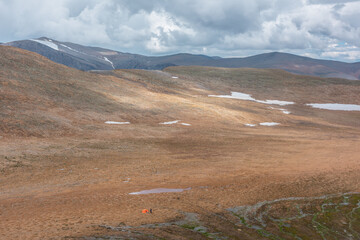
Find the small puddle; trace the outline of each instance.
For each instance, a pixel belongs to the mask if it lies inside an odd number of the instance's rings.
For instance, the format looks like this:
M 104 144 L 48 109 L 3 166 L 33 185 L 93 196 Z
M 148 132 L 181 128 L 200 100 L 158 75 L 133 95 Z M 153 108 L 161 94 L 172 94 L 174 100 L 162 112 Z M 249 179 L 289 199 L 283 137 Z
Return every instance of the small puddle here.
M 177 189 L 163 188 L 159 188 L 147 190 L 143 190 L 143 191 L 128 193 L 131 195 L 140 195 L 147 194 L 164 193 L 177 193 L 189 190 L 191 190 L 191 187 L 184 189 Z

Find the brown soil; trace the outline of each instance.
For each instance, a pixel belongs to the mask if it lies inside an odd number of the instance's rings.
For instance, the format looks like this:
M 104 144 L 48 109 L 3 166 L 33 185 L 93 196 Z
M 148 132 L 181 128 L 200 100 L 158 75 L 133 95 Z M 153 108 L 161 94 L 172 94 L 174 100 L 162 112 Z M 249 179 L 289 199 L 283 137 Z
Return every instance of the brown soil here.
M 202 239 L 206 236 L 190 229 L 171 224 L 160 227 L 146 227 L 133 231 L 121 231 L 108 226 L 139 226 L 145 224 L 175 223 L 186 218 L 187 214 L 195 214 L 204 225 L 215 227 L 231 238 L 253 239 L 259 237 L 246 230 L 240 231 L 224 219 L 230 219 L 228 208 L 286 197 L 310 197 L 328 194 L 360 191 L 360 113 L 311 109 L 302 104 L 312 102 L 334 102 L 360 104 L 360 82 L 332 79 L 322 79 L 292 75 L 278 70 L 228 69 L 185 67 L 168 68 L 164 72 L 133 70 L 119 70 L 101 73 L 86 73 L 55 64 L 38 55 L 14 48 L 0 47 L 1 56 L 0 63 L 0 235 L 0 239 L 41 239 L 86 238 L 108 236 L 127 238 L 147 239 L 154 235 L 168 239 Z M 278 110 L 268 109 L 269 105 L 241 100 L 210 98 L 207 94 L 229 94 L 229 90 L 253 94 L 258 99 L 274 99 L 298 102 L 293 106 L 284 106 L 293 113 L 287 116 Z M 141 195 L 129 195 L 129 193 L 154 188 L 188 188 L 192 189 L 184 192 Z M 279 122 L 281 126 L 248 128 L 244 123 Z M 192 125 L 160 125 L 159 122 L 179 120 Z M 109 121 L 130 121 L 131 125 L 105 125 Z M 153 214 L 141 214 L 143 208 L 153 209 Z M 172 73 L 180 78 L 171 79 Z

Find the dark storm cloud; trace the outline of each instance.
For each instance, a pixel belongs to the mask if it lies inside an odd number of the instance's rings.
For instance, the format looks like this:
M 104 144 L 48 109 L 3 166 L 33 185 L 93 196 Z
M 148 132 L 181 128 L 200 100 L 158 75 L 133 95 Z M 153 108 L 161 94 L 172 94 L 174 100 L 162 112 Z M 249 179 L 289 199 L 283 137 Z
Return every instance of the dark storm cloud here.
M 160 54 L 180 52 L 188 52 L 227 56 L 245 55 L 258 52 L 278 50 L 292 52 L 316 57 L 341 58 L 347 60 L 360 59 L 359 45 L 360 31 L 360 1 L 306 0 L 289 1 L 285 0 L 256 0 L 252 1 L 238 0 L 101 0 L 59 0 L 55 1 L 37 0 L 0 0 L 0 41 L 11 41 L 17 39 L 32 38 L 42 36 L 46 36 L 60 40 L 76 42 L 82 44 L 103 46 L 119 50 L 149 54 Z

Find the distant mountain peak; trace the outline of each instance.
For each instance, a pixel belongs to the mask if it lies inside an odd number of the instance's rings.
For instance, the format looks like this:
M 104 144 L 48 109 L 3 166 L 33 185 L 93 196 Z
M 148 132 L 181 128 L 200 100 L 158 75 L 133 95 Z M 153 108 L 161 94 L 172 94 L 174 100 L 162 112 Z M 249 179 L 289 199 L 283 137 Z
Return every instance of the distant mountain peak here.
M 171 66 L 181 65 L 186 66 L 191 65 L 220 67 L 237 68 L 245 67 L 250 68 L 269 68 L 280 69 L 297 74 L 325 77 L 329 77 L 344 78 L 354 80 L 360 80 L 360 63 L 355 64 L 326 60 L 320 60 L 277 51 L 241 58 L 230 58 L 212 57 L 200 54 L 179 53 L 171 55 L 152 57 L 129 53 L 123 53 L 113 50 L 96 47 L 83 46 L 75 43 L 67 42 L 61 42 L 44 36 L 39 38 L 12 42 L 4 44 L 24 49 L 38 53 L 46 57 L 55 62 L 63 64 L 67 66 L 87 71 L 92 70 L 109 70 L 122 68 L 125 69 L 162 69 Z

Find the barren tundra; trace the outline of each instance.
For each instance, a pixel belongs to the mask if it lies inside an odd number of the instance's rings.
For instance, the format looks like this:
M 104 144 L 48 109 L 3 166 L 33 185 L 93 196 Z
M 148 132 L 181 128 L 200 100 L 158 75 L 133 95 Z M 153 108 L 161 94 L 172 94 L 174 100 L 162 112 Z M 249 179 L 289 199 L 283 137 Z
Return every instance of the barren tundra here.
M 124 70 L 83 72 L 54 63 L 39 55 L 11 47 L 0 46 L 0 239 L 9 239 L 360 239 L 360 112 L 314 108 L 307 104 L 334 103 L 360 105 L 360 82 L 341 79 L 329 79 L 295 75 L 280 70 L 234 69 L 203 67 L 169 67 L 162 71 Z M 249 99 L 231 98 L 232 92 L 240 96 L 247 94 Z M 142 210 L 151 208 L 153 212 L 144 214 Z M 279 105 L 282 101 L 290 104 Z

